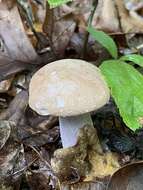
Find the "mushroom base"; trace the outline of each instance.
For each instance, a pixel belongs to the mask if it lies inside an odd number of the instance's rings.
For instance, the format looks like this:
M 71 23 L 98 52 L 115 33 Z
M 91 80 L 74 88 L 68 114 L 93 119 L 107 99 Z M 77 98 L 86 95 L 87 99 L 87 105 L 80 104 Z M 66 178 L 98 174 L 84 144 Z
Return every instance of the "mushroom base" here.
M 76 116 L 64 117 L 60 117 L 59 119 L 60 127 L 60 131 L 61 137 L 63 148 L 66 148 L 74 146 L 77 142 L 78 134 L 80 129 L 86 125 L 93 126 L 93 123 L 91 118 L 90 113 L 85 113 L 87 114 L 84 114 Z

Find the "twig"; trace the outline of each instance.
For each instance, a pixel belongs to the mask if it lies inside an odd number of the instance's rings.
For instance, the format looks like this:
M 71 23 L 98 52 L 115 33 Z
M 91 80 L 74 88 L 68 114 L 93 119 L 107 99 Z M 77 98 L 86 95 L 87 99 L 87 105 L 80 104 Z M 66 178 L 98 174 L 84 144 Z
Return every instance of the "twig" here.
M 98 0 L 93 0 L 92 7 L 93 7 L 91 11 L 90 15 L 88 19 L 88 23 L 87 26 L 90 27 L 91 26 L 94 15 L 98 2 Z M 86 30 L 84 41 L 82 54 L 82 58 L 85 58 L 86 57 L 87 45 L 89 37 L 89 34 Z
M 37 155 L 37 157 L 33 159 L 30 163 L 27 163 L 29 164 L 19 170 L 13 173 L 8 175 L 9 176 L 11 176 L 18 175 L 18 174 L 23 172 L 27 170 L 39 157 Z
M 51 165 L 50 164 L 47 160 L 42 157 L 42 156 L 35 147 L 34 147 L 30 145 L 26 145 L 28 146 L 37 153 L 37 154 L 42 161 L 44 161 L 44 163 L 48 166 L 49 170 L 53 171 L 52 170 Z

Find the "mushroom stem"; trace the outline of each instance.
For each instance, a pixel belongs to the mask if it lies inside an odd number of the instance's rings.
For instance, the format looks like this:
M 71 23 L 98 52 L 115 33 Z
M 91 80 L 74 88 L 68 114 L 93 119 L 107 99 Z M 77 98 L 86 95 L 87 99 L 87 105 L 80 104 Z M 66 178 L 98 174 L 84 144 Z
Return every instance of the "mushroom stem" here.
M 87 124 L 91 126 L 93 126 L 93 123 L 91 118 L 90 113 L 86 113 L 86 114 L 79 115 L 77 116 L 63 117 L 59 117 L 60 129 L 61 138 L 62 142 L 63 148 L 66 148 L 71 147 L 75 145 L 77 141 L 78 135 L 80 128 L 81 128 Z

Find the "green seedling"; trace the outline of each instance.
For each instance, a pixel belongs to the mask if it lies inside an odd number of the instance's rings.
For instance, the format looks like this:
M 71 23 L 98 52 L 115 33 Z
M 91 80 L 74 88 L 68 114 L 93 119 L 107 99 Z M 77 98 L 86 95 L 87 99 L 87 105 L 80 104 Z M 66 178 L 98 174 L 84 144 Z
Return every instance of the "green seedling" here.
M 118 56 L 117 51 L 117 47 L 115 43 L 112 38 L 105 33 L 101 31 L 97 31 L 91 27 L 86 28 L 90 34 L 94 37 L 94 39 L 106 48 L 113 58 L 114 59 L 108 60 L 103 62 L 100 67 L 101 71 L 105 77 L 107 83 L 111 90 L 111 94 L 114 99 L 116 104 L 119 109 L 120 114 L 123 119 L 123 120 L 128 127 L 134 131 L 139 128 L 142 127 L 143 123 L 143 76 L 140 72 L 135 69 L 133 65 L 128 64 L 128 62 L 134 63 L 142 67 L 143 67 L 143 56 L 134 54 L 123 56 L 117 59 Z
M 54 8 L 58 6 L 62 5 L 68 2 L 73 1 L 71 0 L 47 0 L 50 6 L 50 8 Z

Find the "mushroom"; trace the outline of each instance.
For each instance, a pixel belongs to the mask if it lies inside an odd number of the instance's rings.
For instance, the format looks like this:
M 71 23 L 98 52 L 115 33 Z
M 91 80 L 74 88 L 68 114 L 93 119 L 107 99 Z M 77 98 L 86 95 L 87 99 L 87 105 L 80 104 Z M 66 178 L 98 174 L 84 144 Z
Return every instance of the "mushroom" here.
M 66 148 L 76 145 L 79 129 L 86 125 L 93 126 L 92 120 L 90 114 L 91 111 L 96 110 L 106 104 L 109 100 L 109 90 L 105 81 L 99 69 L 95 66 L 85 61 L 76 59 L 61 59 L 63 60 L 56 61 L 46 65 L 36 72 L 33 76 L 30 83 L 29 90 L 29 104 L 31 108 L 41 115 L 52 115 L 59 116 L 59 121 L 61 138 L 63 147 Z

